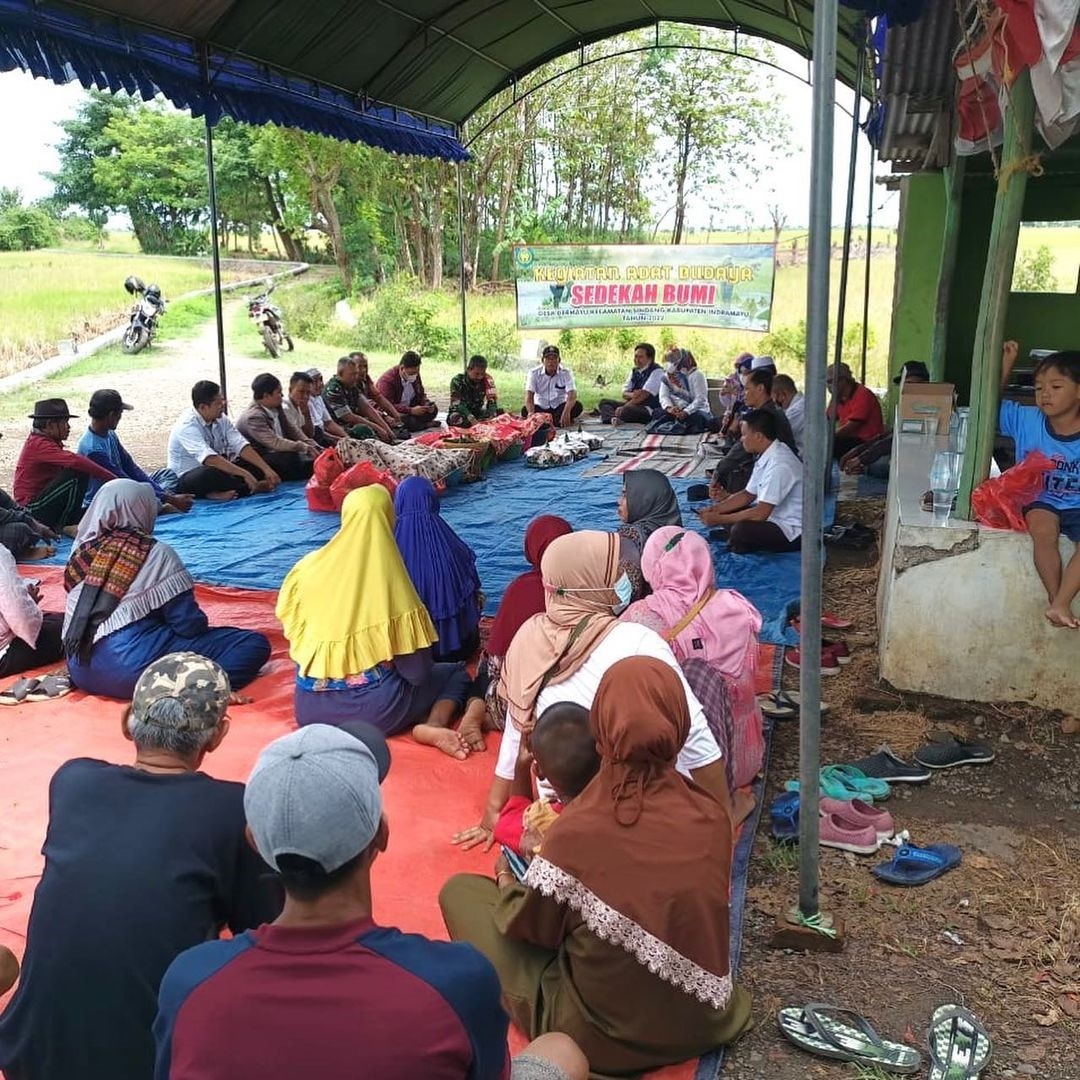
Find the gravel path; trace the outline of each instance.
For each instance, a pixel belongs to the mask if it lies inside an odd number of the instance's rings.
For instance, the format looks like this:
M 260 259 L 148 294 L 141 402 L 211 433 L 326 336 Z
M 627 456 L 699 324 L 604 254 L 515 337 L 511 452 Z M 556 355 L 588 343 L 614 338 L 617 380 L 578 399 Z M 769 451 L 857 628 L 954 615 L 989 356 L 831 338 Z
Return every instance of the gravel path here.
M 183 408 L 190 404 L 191 386 L 202 377 L 217 380 L 218 368 L 215 323 L 210 319 L 196 337 L 177 342 L 166 342 L 151 347 L 152 364 L 146 368 L 55 380 L 41 385 L 40 396 L 64 396 L 73 412 L 83 414 L 92 391 L 106 387 L 116 389 L 135 409 L 125 414 L 117 433 L 130 453 L 148 472 L 165 465 L 167 435 Z M 274 371 L 285 383 L 295 367 L 289 354 L 276 361 L 270 359 L 252 329 L 249 349 L 242 353 L 226 352 L 231 405 L 230 412 L 234 417 L 248 404 L 251 379 L 262 371 Z M 0 423 L 0 487 L 10 493 L 15 462 L 30 426 L 29 420 Z M 79 421 L 72 421 L 72 432 L 65 448 L 75 450 L 85 426 Z M 243 301 L 225 304 L 226 325 L 231 311 Z

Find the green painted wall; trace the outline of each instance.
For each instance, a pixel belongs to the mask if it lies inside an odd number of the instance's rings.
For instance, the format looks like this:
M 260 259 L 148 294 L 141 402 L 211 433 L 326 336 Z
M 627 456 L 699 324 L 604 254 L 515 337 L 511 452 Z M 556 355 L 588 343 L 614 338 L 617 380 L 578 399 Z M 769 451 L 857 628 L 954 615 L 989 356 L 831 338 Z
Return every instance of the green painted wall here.
M 932 347 L 933 314 L 937 298 L 937 284 L 945 216 L 945 185 L 941 172 L 912 174 L 903 181 L 895 276 L 894 303 L 890 350 L 890 375 L 898 372 L 902 364 L 910 360 L 929 360 Z

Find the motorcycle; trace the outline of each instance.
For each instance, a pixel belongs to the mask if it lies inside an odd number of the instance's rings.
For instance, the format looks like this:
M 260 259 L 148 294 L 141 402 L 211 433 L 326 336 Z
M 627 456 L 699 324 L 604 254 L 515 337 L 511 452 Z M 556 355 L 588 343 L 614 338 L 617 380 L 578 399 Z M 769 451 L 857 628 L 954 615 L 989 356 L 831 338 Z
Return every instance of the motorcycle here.
M 158 319 L 166 310 L 166 302 L 162 296 L 160 287 L 154 284 L 147 286 L 138 277 L 131 275 L 125 279 L 124 286 L 130 295 L 139 297 L 132 309 L 128 328 L 126 329 L 121 342 L 123 351 L 129 354 L 136 354 L 150 343 L 156 331 Z
M 273 282 L 268 281 L 265 291 L 249 299 L 248 304 L 248 314 L 258 328 L 264 344 L 271 357 L 278 358 L 283 348 L 293 352 L 294 346 L 293 341 L 286 331 L 281 308 L 269 302 L 269 298 L 275 287 Z

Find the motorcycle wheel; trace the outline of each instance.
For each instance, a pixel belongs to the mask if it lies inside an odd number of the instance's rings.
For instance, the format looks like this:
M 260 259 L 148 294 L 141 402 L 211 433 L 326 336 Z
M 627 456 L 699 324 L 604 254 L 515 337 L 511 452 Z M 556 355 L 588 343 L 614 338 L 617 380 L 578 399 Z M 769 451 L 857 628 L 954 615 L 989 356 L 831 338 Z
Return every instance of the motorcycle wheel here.
M 270 326 L 265 325 L 261 327 L 261 334 L 264 345 L 270 354 L 272 358 L 278 358 L 280 351 L 279 345 L 273 330 Z
M 284 342 L 288 351 L 294 351 L 294 344 L 292 339 L 288 334 L 284 334 L 283 337 Z
M 122 351 L 127 354 L 135 354 L 141 351 L 149 341 L 149 334 L 145 327 L 133 324 L 127 329 L 122 340 Z

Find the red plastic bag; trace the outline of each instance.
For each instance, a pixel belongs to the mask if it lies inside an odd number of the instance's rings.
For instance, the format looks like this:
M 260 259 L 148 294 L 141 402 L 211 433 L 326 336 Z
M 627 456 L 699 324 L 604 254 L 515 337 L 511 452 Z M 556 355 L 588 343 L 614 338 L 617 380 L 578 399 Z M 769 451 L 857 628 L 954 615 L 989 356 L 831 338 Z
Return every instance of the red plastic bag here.
M 1020 462 L 997 477 L 986 480 L 972 492 L 971 503 L 975 518 L 980 524 L 993 528 L 1025 532 L 1027 528 L 1022 509 L 1035 501 L 1043 490 L 1045 473 L 1056 467 L 1055 462 L 1040 451 L 1032 451 Z
M 329 489 L 332 484 L 344 471 L 344 465 L 334 448 L 330 447 L 324 450 L 316 459 L 313 466 L 313 478 L 318 486 Z
M 317 478 L 313 477 L 307 483 L 305 490 L 308 508 L 313 511 L 320 512 L 336 512 L 337 508 L 334 504 L 330 489 L 318 483 Z
M 354 489 L 375 484 L 382 484 L 393 497 L 397 484 L 391 475 L 379 469 L 372 463 L 366 461 L 357 463 L 341 474 L 330 486 L 330 493 L 335 509 L 339 511 L 346 496 Z

